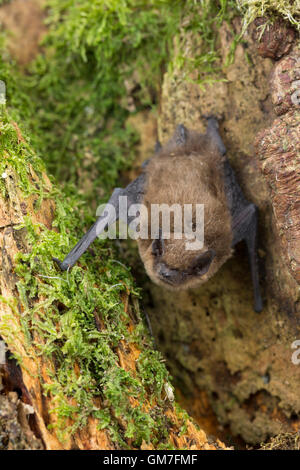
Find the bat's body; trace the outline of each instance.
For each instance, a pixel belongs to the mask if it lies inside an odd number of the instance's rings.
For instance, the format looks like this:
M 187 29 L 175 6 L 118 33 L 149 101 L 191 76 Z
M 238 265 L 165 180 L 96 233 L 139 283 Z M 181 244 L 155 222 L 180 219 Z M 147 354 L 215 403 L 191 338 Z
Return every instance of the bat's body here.
M 218 131 L 218 122 L 213 118 L 209 118 L 207 132 L 203 135 L 193 131 L 189 131 L 182 125 L 178 126 L 172 139 L 163 147 L 157 145 L 156 154 L 144 166 L 142 174 L 125 189 L 116 189 L 109 201 L 116 209 L 116 215 L 104 220 L 102 215 L 68 255 L 62 263 L 57 260 L 63 270 L 71 268 L 100 232 L 119 217 L 118 196 L 123 195 L 128 197 L 128 208 L 133 204 L 141 203 L 148 209 L 147 216 L 141 216 L 140 225 L 147 223 L 149 236 L 145 239 L 138 239 L 139 252 L 149 276 L 156 283 L 173 290 L 193 288 L 207 281 L 231 255 L 233 245 L 244 239 L 248 249 L 255 299 L 254 306 L 255 311 L 261 311 L 262 307 L 259 285 L 256 249 L 257 219 L 257 210 L 255 205 L 246 200 L 225 155 L 225 148 Z M 204 204 L 204 243 L 201 249 L 195 250 L 186 249 L 186 236 L 180 227 L 180 235 L 173 219 L 171 223 L 169 236 L 165 238 L 161 228 L 157 237 L 151 237 L 151 222 L 150 217 L 152 204 L 166 204 L 166 208 L 176 204 L 183 208 L 184 204 Z M 193 210 L 191 224 L 195 224 L 195 214 Z M 130 222 L 129 216 L 126 223 Z

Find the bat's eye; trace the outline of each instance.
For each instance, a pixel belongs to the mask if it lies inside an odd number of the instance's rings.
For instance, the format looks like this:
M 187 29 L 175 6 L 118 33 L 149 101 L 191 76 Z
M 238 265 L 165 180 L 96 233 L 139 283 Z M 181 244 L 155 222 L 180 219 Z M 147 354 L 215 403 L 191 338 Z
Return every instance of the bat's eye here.
M 197 256 L 193 261 L 190 269 L 192 273 L 197 275 L 200 276 L 205 274 L 208 270 L 216 254 L 215 250 L 211 249 Z
M 152 241 L 152 254 L 156 257 L 162 256 L 164 252 L 164 241 L 162 237 L 162 232 L 160 228 L 159 233 L 159 238 Z

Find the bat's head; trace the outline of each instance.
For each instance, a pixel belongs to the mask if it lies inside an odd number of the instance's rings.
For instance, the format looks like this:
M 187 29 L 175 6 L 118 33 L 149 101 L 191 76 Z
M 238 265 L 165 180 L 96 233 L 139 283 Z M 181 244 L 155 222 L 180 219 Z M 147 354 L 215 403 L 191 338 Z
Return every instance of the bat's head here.
M 231 217 L 225 192 L 223 162 L 222 154 L 209 136 L 190 131 L 180 125 L 172 137 L 147 164 L 143 203 L 147 209 L 141 220 L 141 226 L 145 228 L 148 238 L 138 240 L 139 252 L 148 274 L 155 283 L 173 290 L 194 288 L 208 280 L 231 255 L 232 236 Z M 157 232 L 157 226 L 161 227 L 159 237 L 153 240 L 152 233 Z M 198 244 L 191 244 L 191 234 L 197 238 Z M 201 204 L 203 212 L 198 215 L 197 208 Z M 159 210 L 160 218 L 153 212 L 155 208 Z M 191 213 L 187 211 L 188 207 L 192 208 Z M 168 228 L 164 221 L 169 220 Z

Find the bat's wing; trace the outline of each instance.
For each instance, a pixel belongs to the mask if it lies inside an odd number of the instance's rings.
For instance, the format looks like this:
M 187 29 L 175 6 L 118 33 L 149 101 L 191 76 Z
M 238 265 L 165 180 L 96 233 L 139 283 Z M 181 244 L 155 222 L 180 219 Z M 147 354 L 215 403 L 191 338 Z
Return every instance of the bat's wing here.
M 120 218 L 127 223 L 129 222 L 128 211 L 124 215 L 120 210 L 120 196 L 124 196 L 127 197 L 127 205 L 128 209 L 132 204 L 140 203 L 142 199 L 144 189 L 145 175 L 142 174 L 124 189 L 120 188 L 116 188 L 113 192 L 104 210 L 101 215 L 82 238 L 69 253 L 62 262 L 56 258 L 52 258 L 59 266 L 63 270 L 67 270 L 71 268 L 99 235 L 110 225 Z
M 230 165 L 229 161 L 225 158 L 224 164 L 225 190 L 230 211 L 232 216 L 233 246 L 242 240 L 246 241 L 250 265 L 254 294 L 254 310 L 259 313 L 263 307 L 259 283 L 259 276 L 257 256 L 257 207 L 246 199 L 238 183 L 233 170 Z M 207 135 L 211 138 L 221 154 L 225 156 L 226 149 L 218 130 L 219 126 L 217 120 L 213 117 L 208 117 L 207 122 Z
M 232 220 L 233 241 L 232 246 L 236 245 L 239 241 L 243 240 L 246 242 L 249 258 L 254 294 L 254 310 L 259 313 L 263 307 L 259 284 L 259 276 L 257 254 L 257 207 L 246 199 L 237 181 L 233 170 L 227 160 L 224 162 L 225 184 L 225 188 L 229 207 L 231 212 Z

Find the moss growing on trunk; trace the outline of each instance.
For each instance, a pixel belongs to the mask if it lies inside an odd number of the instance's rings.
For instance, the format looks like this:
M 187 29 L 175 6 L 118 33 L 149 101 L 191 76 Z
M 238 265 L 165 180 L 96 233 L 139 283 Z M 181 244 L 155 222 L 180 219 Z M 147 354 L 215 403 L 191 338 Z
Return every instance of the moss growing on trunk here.
M 15 270 L 18 280 L 16 284 L 21 314 L 21 332 L 27 340 L 25 347 L 29 355 L 31 345 L 41 355 L 55 363 L 55 370 L 50 372 L 51 385 L 45 385 L 44 394 L 50 394 L 55 405 L 51 411 L 57 414 L 61 439 L 85 425 L 89 416 L 96 418 L 100 428 L 108 428 L 112 437 L 123 448 L 127 443 L 122 439 L 117 418 L 122 417 L 126 424 L 125 438 L 132 438 L 138 447 L 143 440 L 161 443 L 168 438 L 167 432 L 162 425 L 164 418 L 163 407 L 157 406 L 156 415 L 152 416 L 143 409 L 145 395 L 158 405 L 162 404 L 164 387 L 170 380 L 160 354 L 152 349 L 152 342 L 142 322 L 137 303 L 133 301 L 132 314 L 135 318 L 136 328 L 129 332 L 129 314 L 125 311 L 121 296 L 122 291 L 135 299 L 138 295 L 128 269 L 115 261 L 110 247 L 104 242 L 96 242 L 93 255 L 87 254 L 79 265 L 67 273 L 58 273 L 51 256 L 63 257 L 75 242 L 76 234 L 82 226 L 74 198 L 66 198 L 56 189 L 43 186 L 43 164 L 34 154 L 27 142 L 21 141 L 14 123 L 5 110 L 2 110 L 0 129 L 1 153 L 1 187 L 4 198 L 7 185 L 6 180 L 12 172 L 16 174 L 25 200 L 30 196 L 34 196 L 34 204 L 37 209 L 45 197 L 53 200 L 56 207 L 52 230 L 41 224 L 34 223 L 29 213 L 24 216 L 24 223 L 13 227 L 18 231 L 26 230 L 29 252 L 20 252 Z M 137 359 L 136 375 L 120 367 L 117 353 L 113 351 L 122 339 L 129 343 L 137 343 L 144 352 Z M 4 318 L 0 324 L 0 335 L 7 339 L 9 327 Z M 96 407 L 94 399 L 99 395 L 106 406 Z M 2 298 L 2 302 L 9 302 L 17 309 L 17 299 Z M 130 397 L 140 400 L 138 406 L 130 407 Z M 68 417 L 75 421 L 70 430 L 66 424 Z M 32 180 L 33 171 L 38 178 L 38 184 Z M 76 400 L 76 407 L 70 404 L 71 398 Z M 21 365 L 23 358 L 17 357 Z M 95 317 L 99 317 L 100 327 L 97 321 Z M 79 376 L 75 371 L 79 367 Z
M 237 2 L 222 0 L 218 2 L 172 1 L 88 1 L 72 2 L 47 0 L 49 33 L 44 43 L 44 52 L 30 66 L 26 75 L 19 71 L 4 51 L 0 61 L 0 78 L 6 82 L 8 110 L 2 109 L 0 129 L 0 188 L 3 199 L 7 196 L 7 177 L 13 172 L 25 198 L 34 198 L 34 210 L 38 211 L 44 200 L 54 201 L 55 212 L 51 227 L 33 220 L 29 212 L 13 230 L 26 231 L 29 249 L 20 252 L 15 269 L 21 321 L 20 328 L 27 341 L 28 355 L 32 345 L 44 357 L 55 363 L 55 369 L 49 372 L 52 384 L 44 384 L 44 393 L 52 397 L 61 439 L 85 425 L 91 416 L 97 420 L 99 428 L 108 429 L 111 437 L 119 446 L 126 447 L 130 438 L 137 447 L 144 441 L 156 447 L 171 447 L 168 432 L 170 424 L 164 412 L 170 379 L 161 355 L 152 349 L 152 342 L 140 316 L 137 300 L 138 291 L 127 267 L 119 263 L 112 243 L 98 240 L 71 272 L 59 273 L 52 262 L 52 256 L 63 258 L 94 218 L 95 207 L 108 195 L 117 183 L 121 171 L 129 167 L 133 159 L 138 135 L 125 124 L 129 115 L 149 107 L 156 108 L 163 72 L 169 68 L 175 67 L 185 71 L 184 80 L 190 75 L 191 70 L 196 71 L 195 81 L 203 85 L 222 79 L 222 70 L 212 75 L 218 63 L 218 53 L 215 47 L 215 31 L 224 20 L 230 21 L 237 13 Z M 257 4 L 262 2 L 240 2 L 246 13 L 245 24 L 261 14 L 284 14 L 293 24 L 300 25 L 289 2 L 270 2 L 263 12 Z M 120 367 L 116 346 L 123 342 L 138 344 L 143 352 L 137 357 L 135 373 Z M 191 33 L 201 35 L 202 45 L 192 53 L 184 51 Z M 60 190 L 46 182 L 43 173 L 46 167 L 64 187 Z M 168 64 L 169 52 L 176 45 L 176 63 Z M 131 298 L 130 310 L 124 309 L 122 294 Z M 0 330 L 4 338 L 8 333 L 8 325 L 2 320 Z M 184 433 L 187 426 L 187 417 L 182 413 L 180 425 Z M 15 300 L 3 298 L 19 314 Z M 145 404 L 146 397 L 153 405 L 149 413 Z M 131 402 L 138 399 L 138 406 L 131 406 Z M 14 121 L 23 126 L 20 132 Z M 67 425 L 72 417 L 71 429 Z M 100 396 L 101 406 L 96 404 Z

